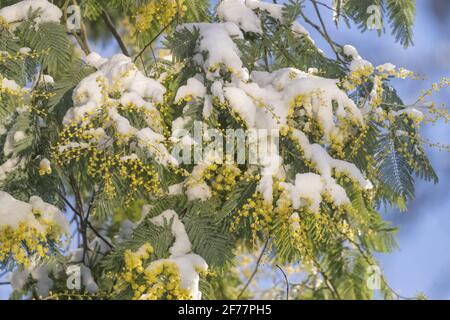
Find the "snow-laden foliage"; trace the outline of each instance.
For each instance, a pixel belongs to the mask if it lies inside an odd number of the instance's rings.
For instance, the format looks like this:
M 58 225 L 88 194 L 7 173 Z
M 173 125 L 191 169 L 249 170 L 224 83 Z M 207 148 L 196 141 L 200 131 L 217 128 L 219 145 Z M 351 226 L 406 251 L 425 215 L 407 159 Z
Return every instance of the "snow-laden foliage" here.
M 391 84 L 390 79 L 417 79 L 414 73 L 387 63 L 377 66 L 364 59 L 354 46 L 334 43 L 323 28 L 306 15 L 300 2 L 291 0 L 283 4 L 254 0 L 221 0 L 210 16 L 208 1 L 147 1 L 140 7 L 132 1 L 114 1 L 108 9 L 98 1 L 80 1 L 82 17 L 79 31 L 65 30 L 66 8 L 46 1 L 23 1 L 1 9 L 0 80 L 0 263 L 10 274 L 15 298 L 31 294 L 34 298 L 179 299 L 250 298 L 249 284 L 236 276 L 240 256 L 260 250 L 272 264 L 288 268 L 295 266 L 303 270 L 301 290 L 290 291 L 293 298 L 373 298 L 373 291 L 366 285 L 372 266 L 378 266 L 373 253 L 390 251 L 395 247 L 394 230 L 376 210 L 386 204 L 404 209 L 414 196 L 414 177 L 437 182 L 437 178 L 427 158 L 419 131 L 420 124 L 448 118 L 445 111 L 425 102 L 425 97 L 449 84 L 445 78 L 419 97 L 416 104 L 405 106 Z M 111 34 L 121 51 L 108 57 L 91 51 L 87 35 L 92 26 Z M 313 26 L 329 42 L 336 57 L 330 59 L 315 44 L 307 29 Z M 347 0 L 334 7 L 336 21 L 346 18 L 359 22 L 359 13 L 346 7 Z M 382 276 L 380 287 L 386 299 L 395 295 Z M 397 8 L 389 2 L 391 19 L 400 21 Z M 80 288 L 74 287 L 71 270 L 78 270 Z

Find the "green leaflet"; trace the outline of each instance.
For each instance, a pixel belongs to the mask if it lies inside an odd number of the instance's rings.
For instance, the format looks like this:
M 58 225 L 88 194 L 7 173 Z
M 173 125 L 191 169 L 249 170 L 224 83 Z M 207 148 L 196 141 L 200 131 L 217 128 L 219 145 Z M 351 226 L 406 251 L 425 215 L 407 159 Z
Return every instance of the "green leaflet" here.
M 416 9 L 416 1 L 414 0 L 360 0 L 350 0 L 346 1 L 342 1 L 340 7 L 338 8 L 341 15 L 354 21 L 362 31 L 366 31 L 368 29 L 367 22 L 373 12 L 367 10 L 371 6 L 378 6 L 381 14 L 382 21 L 384 24 L 383 29 L 377 30 L 378 34 L 381 34 L 386 27 L 384 20 L 388 21 L 390 25 L 392 34 L 395 38 L 395 40 L 405 47 L 412 45 L 413 29 L 412 31 Z
M 73 47 L 66 33 L 65 27 L 63 25 L 54 23 L 44 23 L 39 25 L 39 28 L 36 29 L 30 26 L 31 22 L 25 22 L 20 27 L 19 34 L 24 46 L 29 47 L 39 53 L 44 53 L 41 57 L 42 69 L 46 70 L 46 74 L 55 75 L 68 68 L 70 66 L 73 55 Z

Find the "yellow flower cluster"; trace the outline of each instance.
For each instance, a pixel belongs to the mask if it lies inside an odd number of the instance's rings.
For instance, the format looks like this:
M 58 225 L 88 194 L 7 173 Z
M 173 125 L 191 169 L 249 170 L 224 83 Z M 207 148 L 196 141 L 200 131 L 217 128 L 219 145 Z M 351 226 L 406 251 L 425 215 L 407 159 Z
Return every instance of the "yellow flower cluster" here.
M 150 110 L 142 106 L 138 106 L 132 103 L 127 103 L 129 104 L 117 106 L 117 111 L 132 113 L 136 114 L 140 114 L 144 117 L 147 124 L 155 131 L 160 132 L 162 131 L 164 126 L 161 118 L 159 112 L 155 109 Z
M 284 126 L 281 131 L 282 136 L 284 136 L 289 137 L 289 138 L 293 143 L 297 151 L 299 152 L 303 162 L 305 163 L 305 165 L 312 169 L 316 168 L 315 167 L 311 160 L 305 158 L 304 155 L 304 151 L 299 142 L 293 134 L 293 129 L 295 128 L 288 126 Z
M 293 101 L 290 102 L 288 113 L 288 117 L 291 118 L 294 116 L 295 109 L 298 108 L 303 107 L 305 103 L 308 103 L 308 100 L 305 95 L 299 95 L 295 97 Z
M 344 80 L 343 85 L 346 90 L 352 90 L 356 88 L 358 86 L 363 84 L 367 82 L 373 74 L 374 73 L 374 69 L 372 66 L 368 65 L 353 71 L 348 75 L 347 79 Z
M 375 76 L 374 79 L 374 84 L 373 84 L 375 89 L 374 91 L 374 95 L 371 100 L 370 102 L 373 107 L 377 107 L 380 106 L 383 100 L 382 99 L 383 94 L 384 90 L 382 84 L 383 86 L 383 80 L 384 78 L 380 76 Z
M 146 243 L 136 251 L 126 250 L 124 254 L 124 260 L 125 266 L 123 271 L 120 275 L 117 283 L 114 288 L 118 292 L 130 286 L 133 291 L 133 300 L 153 300 L 168 299 L 185 300 L 190 298 L 190 294 L 187 290 L 180 288 L 181 279 L 178 266 L 173 262 L 166 260 L 159 260 L 152 263 L 145 269 L 145 265 L 148 264 L 150 257 L 153 252 L 153 248 L 150 244 Z
M 9 226 L 0 227 L 0 263 L 4 262 L 9 258 L 13 258 L 17 264 L 26 268 L 31 264 L 31 256 L 43 258 L 47 258 L 48 249 L 46 245 L 47 240 L 49 241 L 58 242 L 61 230 L 56 224 L 41 220 L 40 223 L 46 227 L 44 231 L 38 231 L 35 227 L 31 226 L 25 221 L 20 222 L 18 228 L 14 229 Z M 36 219 L 39 221 L 40 214 L 38 212 L 34 212 Z
M 129 180 L 130 180 L 129 189 L 129 198 L 131 201 L 131 196 L 137 192 L 140 187 L 143 187 L 146 191 L 155 195 L 161 195 L 162 191 L 160 187 L 160 182 L 158 173 L 153 165 L 145 164 L 138 158 L 130 158 L 128 159 L 120 159 L 118 163 L 120 167 L 120 172 L 121 176 Z
M 350 152 L 349 157 L 351 157 L 355 155 L 363 146 L 364 148 L 364 142 L 367 135 L 368 129 L 367 125 L 364 127 L 360 128 L 359 132 L 354 134 L 354 136 L 350 137 L 348 141 L 346 143 L 349 147 L 350 148 Z M 343 147 L 344 149 L 344 145 L 340 145 L 338 151 L 337 148 L 332 148 L 340 158 L 345 158 Z
M 429 106 L 428 110 L 429 114 L 427 116 L 424 120 L 425 123 L 430 123 L 435 124 L 439 119 L 443 119 L 447 124 L 449 122 L 450 118 L 449 110 L 444 105 L 440 107 L 438 106 L 433 102 Z
M 290 217 L 293 213 L 292 202 L 290 194 L 288 192 L 284 192 L 285 190 L 280 186 L 282 185 L 278 185 L 278 188 L 279 198 L 278 198 L 275 210 L 276 214 L 280 216 L 281 217 Z
M 231 191 L 235 186 L 241 174 L 240 169 L 234 164 L 225 164 L 221 166 L 216 170 L 212 170 L 207 173 L 208 177 L 209 178 L 214 192 L 219 193 L 225 192 L 227 193 Z
M 39 170 L 39 174 L 40 176 L 49 175 L 52 173 L 52 169 L 50 168 L 45 168 L 47 169 L 41 168 Z
M 430 123 L 435 124 L 439 119 L 443 119 L 447 123 L 450 119 L 450 117 L 447 106 L 446 108 L 444 103 L 440 106 L 437 106 L 435 102 L 431 102 L 427 107 L 428 112 L 424 120 L 425 123 Z M 432 96 L 433 94 L 438 92 L 445 87 L 450 86 L 450 78 L 444 77 L 438 82 L 433 83 L 429 89 L 422 91 L 420 96 L 417 101 L 417 103 L 424 103 L 426 98 Z
M 9 25 L 6 19 L 1 16 L 0 17 L 0 27 L 7 29 Z
M 362 85 L 370 81 L 372 81 L 375 89 L 370 102 L 373 107 L 379 106 L 382 102 L 382 95 L 384 91 L 382 85 L 384 80 L 388 79 L 390 77 L 394 77 L 400 79 L 404 79 L 408 78 L 417 79 L 413 72 L 402 68 L 396 69 L 384 70 L 383 66 L 380 66 L 375 69 L 372 66 L 368 65 L 353 71 L 349 74 L 347 78 L 343 79 L 341 82 L 342 87 L 347 90 L 350 91 L 354 89 L 358 86 Z
M 381 76 L 382 74 L 384 78 L 390 77 L 388 76 L 395 77 L 401 79 L 411 78 L 414 79 L 419 79 L 419 77 L 415 75 L 412 71 L 402 68 L 397 69 L 399 70 L 393 69 L 388 71 L 384 70 L 380 65 L 378 68 L 377 66 L 377 70 Z
M 136 252 L 132 252 L 131 250 L 126 250 L 124 254 L 124 258 L 125 268 L 129 270 L 134 270 L 136 269 L 141 274 L 144 270 L 143 266 L 143 262 L 149 259 L 151 255 L 154 251 L 153 247 L 149 244 L 145 242 Z
M 188 95 L 174 102 L 178 105 L 181 105 L 185 103 L 189 103 L 188 102 L 192 101 L 193 98 L 192 95 Z
M 280 225 L 289 232 L 290 237 L 292 244 L 298 249 L 306 264 L 313 256 L 313 248 L 321 243 L 325 245 L 329 239 L 335 237 L 338 233 L 349 237 L 354 235 L 354 231 L 351 226 L 347 223 L 345 217 L 349 212 L 351 210 L 355 211 L 351 205 L 346 205 L 333 209 L 332 215 L 325 211 L 318 214 L 301 209 L 293 215 L 286 219 L 284 224 Z
M 121 178 L 128 182 L 128 186 L 129 190 L 126 199 L 127 202 L 132 200 L 133 196 L 140 188 L 144 188 L 147 192 L 151 192 L 156 195 L 162 194 L 162 191 L 160 187 L 159 176 L 153 165 L 143 163 L 143 161 L 138 158 L 122 158 L 118 155 L 110 155 L 105 151 L 94 147 L 89 148 L 88 161 L 88 173 L 91 177 L 98 178 L 103 181 L 105 194 L 111 198 L 115 196 L 116 192 L 113 180 L 114 172 L 120 173 Z
M 422 90 L 421 94 L 415 103 L 410 105 L 392 104 L 388 104 L 388 105 L 402 109 L 403 108 L 417 109 L 416 112 L 403 113 L 405 115 L 402 119 L 405 125 L 409 125 L 413 129 L 418 127 L 422 123 L 428 124 L 429 123 L 434 124 L 440 120 L 444 120 L 446 124 L 450 120 L 450 116 L 448 108 L 445 103 L 438 105 L 432 101 L 425 101 L 426 97 L 431 97 L 434 93 L 438 92 L 443 88 L 450 85 L 449 78 L 443 77 L 439 83 L 433 83 L 428 90 Z M 390 124 L 395 122 L 398 116 L 394 113 L 383 110 L 380 112 L 376 112 L 373 114 L 374 118 L 372 119 L 385 128 L 389 128 Z
M 306 94 L 297 96 L 290 102 L 289 106 L 287 124 L 291 127 L 299 129 L 305 133 L 307 133 L 316 141 L 322 141 L 325 133 L 323 121 L 320 118 L 314 117 L 312 112 L 313 108 L 312 101 L 315 100 L 323 104 L 324 104 L 323 98 L 321 90 L 316 90 Z M 343 140 L 351 138 L 354 134 L 354 131 L 359 129 L 361 125 L 353 114 L 349 113 L 346 117 L 336 116 L 335 128 L 329 135 L 331 146 L 337 153 L 342 152 L 342 148 L 345 141 Z M 282 134 L 286 136 L 288 129 L 284 127 Z
M 180 287 L 181 279 L 179 268 L 175 263 L 166 260 L 155 263 L 145 270 L 144 275 L 148 289 L 142 293 L 141 299 L 150 300 L 159 300 L 163 299 L 172 300 L 188 300 L 191 298 L 190 294 L 187 290 Z
M 255 192 L 247 201 L 242 207 L 238 213 L 234 221 L 232 222 L 230 227 L 231 231 L 236 231 L 237 227 L 241 222 L 243 220 L 249 220 L 252 233 L 252 238 L 255 240 L 257 237 L 257 233 L 260 231 L 270 232 L 273 220 L 273 208 L 271 203 L 267 203 L 260 192 Z
M 22 51 L 20 50 L 13 53 L 12 53 L 5 51 L 1 51 L 0 54 L 0 63 L 5 63 L 8 61 L 22 61 L 26 58 L 36 59 L 45 54 L 48 54 L 47 50 L 40 53 L 31 50 L 29 51 Z
M 141 6 L 137 10 L 134 15 L 135 20 L 135 27 L 138 32 L 144 32 L 150 29 L 153 23 L 157 23 L 161 26 L 165 26 L 169 24 L 176 16 L 183 16 L 187 9 L 186 5 L 184 0 L 149 0 L 145 5 Z
M 53 147 L 52 158 L 61 166 L 72 163 L 83 157 L 88 159 L 87 171 L 91 177 L 100 179 L 103 185 L 104 191 L 108 197 L 113 198 L 116 194 L 113 178 L 115 173 L 128 182 L 129 191 L 125 201 L 131 201 L 134 195 L 141 189 L 156 195 L 163 194 L 160 186 L 159 175 L 154 165 L 145 163 L 136 155 L 130 154 L 129 141 L 130 137 L 121 135 L 114 130 L 104 127 L 111 120 L 106 110 L 102 110 L 97 115 L 91 112 L 79 119 L 78 118 L 66 125 L 60 133 L 57 145 Z M 133 112 L 147 117 L 147 121 L 153 121 L 153 128 L 161 128 L 162 124 L 154 111 L 144 109 L 133 104 L 117 107 L 120 112 Z M 111 137 L 105 135 L 106 130 L 112 131 Z

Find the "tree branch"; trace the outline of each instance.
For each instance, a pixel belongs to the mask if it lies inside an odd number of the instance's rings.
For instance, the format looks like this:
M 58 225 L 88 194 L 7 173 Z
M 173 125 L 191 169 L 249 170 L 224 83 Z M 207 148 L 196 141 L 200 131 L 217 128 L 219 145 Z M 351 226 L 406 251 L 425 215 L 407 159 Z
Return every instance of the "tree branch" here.
M 111 18 L 105 9 L 102 9 L 102 17 L 108 28 L 111 32 L 116 40 L 123 53 L 127 56 L 131 56 L 130 55 L 126 46 L 117 30 L 114 25 L 111 19 Z
M 80 220 L 83 219 L 82 225 L 84 224 L 92 230 L 94 234 L 107 244 L 110 248 L 114 249 L 115 247 L 114 245 L 110 243 L 107 239 L 100 234 L 91 223 L 91 222 L 86 219 L 82 217 L 81 213 L 72 205 L 62 193 L 58 191 L 58 194 L 60 197 L 69 207 L 80 219 Z M 83 241 L 84 243 L 84 238 L 82 229 L 80 232 L 83 237 Z M 86 218 L 90 217 L 87 214 Z M 92 204 L 92 199 L 91 202 Z
M 354 240 L 345 233 L 341 231 L 335 226 L 337 231 L 347 240 L 354 245 L 361 255 L 366 262 L 367 264 L 372 265 L 379 265 L 371 255 L 366 253 L 361 244 Z M 398 293 L 390 286 L 386 280 L 383 275 L 381 275 L 381 279 L 383 283 L 397 298 L 407 300 L 416 300 L 415 298 L 411 297 L 407 297 L 403 296 Z
M 85 54 L 85 55 L 89 55 L 90 54 L 90 50 L 89 48 L 79 35 L 74 31 L 71 32 L 71 33 L 77 41 L 81 48 Z
M 91 213 L 94 208 L 95 203 L 96 193 L 95 189 L 94 188 L 91 199 L 89 203 L 85 219 L 85 221 L 88 221 L 89 217 Z
M 116 247 L 112 244 L 104 237 L 92 226 L 91 222 L 87 221 L 87 223 L 88 227 L 92 230 L 94 234 L 98 237 L 104 242 L 112 249 L 113 249 Z
M 323 32 L 321 32 L 322 35 L 329 44 L 336 56 L 336 59 L 339 61 L 348 69 L 347 63 L 342 59 L 339 53 L 336 49 L 336 47 L 340 47 L 342 46 L 336 44 L 331 38 L 328 33 L 324 22 L 317 4 L 316 0 L 311 0 L 317 16 L 319 20 L 322 27 Z
M 133 60 L 135 63 L 137 59 L 146 51 L 148 47 L 152 45 L 154 41 L 156 41 L 172 24 L 172 23 L 176 21 L 179 15 L 178 12 L 175 17 L 165 26 L 155 35 L 155 37 L 150 40 L 142 49 L 134 58 Z
M 286 300 L 289 300 L 289 284 L 287 276 L 283 269 L 277 264 L 276 266 L 282 273 L 284 277 L 286 285 Z
M 257 273 L 259 269 L 260 264 L 262 260 L 262 258 L 267 248 L 270 238 L 268 238 L 265 242 L 260 254 L 258 258 L 254 269 L 246 284 L 237 297 L 237 299 L 241 299 L 240 298 L 248 287 Z

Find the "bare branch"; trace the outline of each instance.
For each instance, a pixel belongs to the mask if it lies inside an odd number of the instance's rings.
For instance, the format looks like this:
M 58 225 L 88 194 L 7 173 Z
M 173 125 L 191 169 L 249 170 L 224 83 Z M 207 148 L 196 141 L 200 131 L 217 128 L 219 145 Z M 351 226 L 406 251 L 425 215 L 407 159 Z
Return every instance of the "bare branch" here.
M 108 28 L 111 32 L 116 40 L 123 53 L 127 56 L 131 56 L 130 55 L 126 46 L 120 35 L 114 25 L 111 18 L 105 9 L 102 9 L 102 17 Z
M 322 35 L 329 44 L 336 56 L 336 59 L 339 61 L 348 69 L 347 63 L 342 59 L 339 53 L 336 49 L 336 47 L 340 47 L 342 46 L 336 44 L 331 38 L 328 33 L 324 22 L 317 4 L 316 0 L 311 0 L 311 1 L 313 5 L 317 16 L 319 20 L 322 27 L 322 31 L 321 33 Z
M 84 220 L 83 221 L 82 225 L 83 224 L 90 228 L 94 234 L 107 244 L 110 248 L 114 249 L 115 247 L 114 245 L 109 242 L 106 238 L 101 235 L 91 223 L 91 222 L 85 218 L 89 218 L 89 214 L 83 219 L 81 213 L 73 206 L 61 192 L 57 192 L 60 197 L 69 207 L 79 218 Z M 84 241 L 83 230 L 79 231 L 83 237 L 83 241 Z
M 116 247 L 112 244 L 103 236 L 93 227 L 90 221 L 87 221 L 87 223 L 88 227 L 92 230 L 97 237 L 98 237 L 104 242 L 112 249 L 113 249 Z
M 169 28 L 178 18 L 179 14 L 177 13 L 175 17 L 165 26 L 156 34 L 154 38 L 149 41 L 142 49 L 134 58 L 133 61 L 136 62 L 136 61 L 147 49 L 150 46 Z
M 252 273 L 247 282 L 239 294 L 237 298 L 238 299 L 242 296 L 245 291 L 253 280 L 253 279 L 257 273 L 263 257 L 268 245 L 270 238 L 268 238 L 265 242 L 260 254 L 258 258 L 254 269 Z
M 287 276 L 282 268 L 277 264 L 276 266 L 282 273 L 284 277 L 286 285 L 286 300 L 289 300 L 289 284 Z

